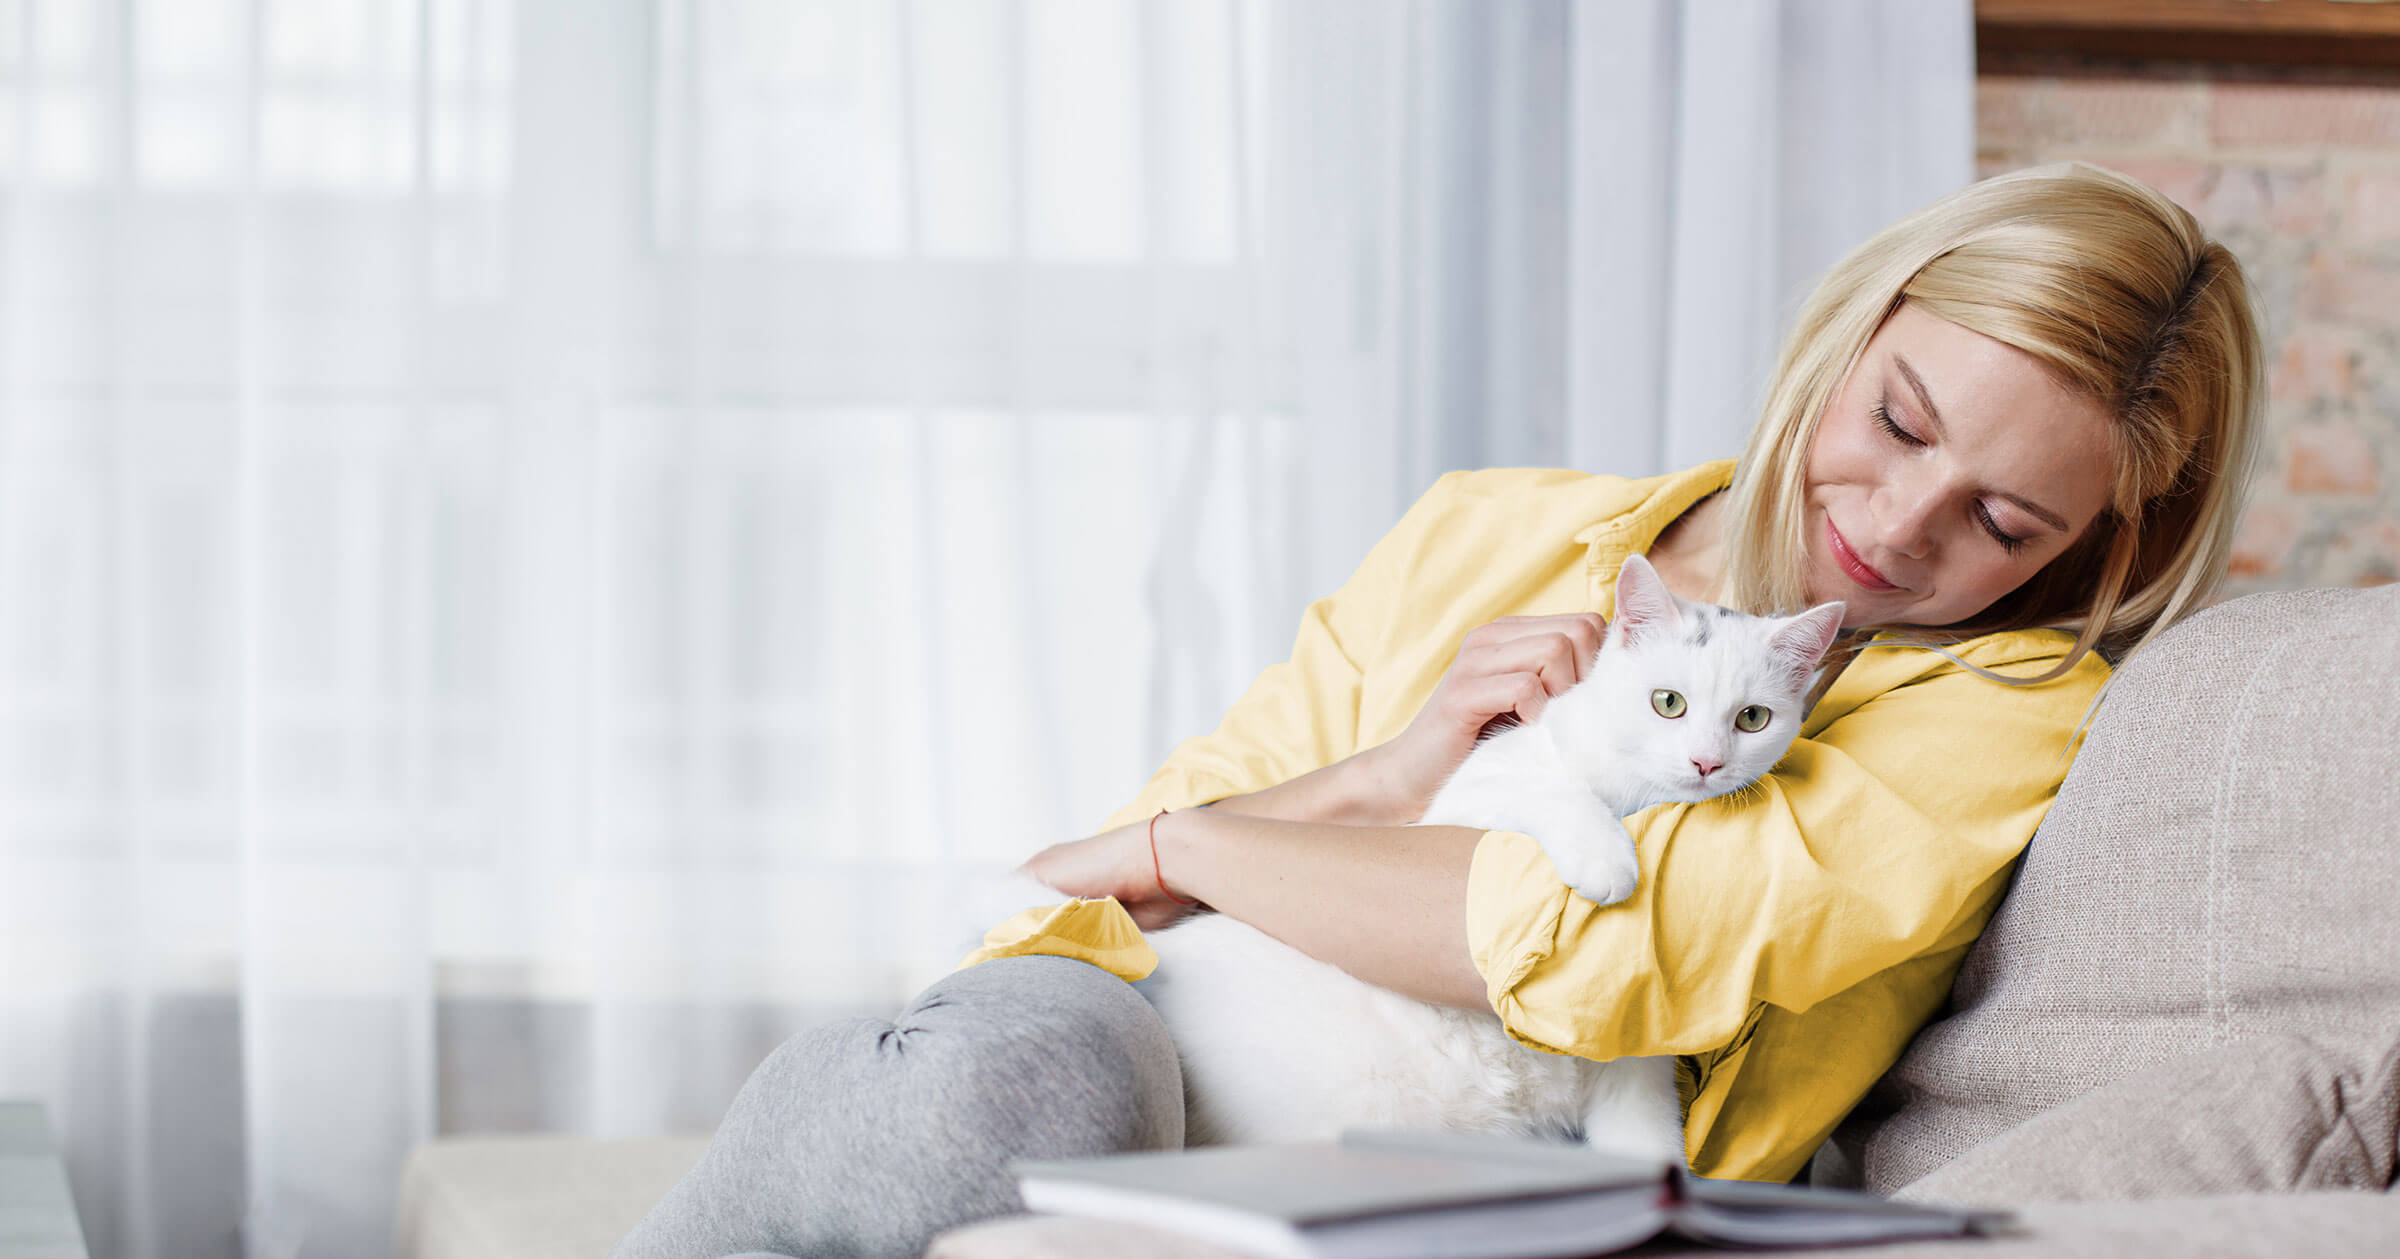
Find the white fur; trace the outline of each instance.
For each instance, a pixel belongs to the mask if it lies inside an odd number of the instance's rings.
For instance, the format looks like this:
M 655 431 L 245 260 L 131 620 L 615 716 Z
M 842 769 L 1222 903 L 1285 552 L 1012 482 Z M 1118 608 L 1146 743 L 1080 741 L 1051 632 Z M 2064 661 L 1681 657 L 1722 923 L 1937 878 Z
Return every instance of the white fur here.
M 1433 1006 L 1364 983 L 1229 917 L 1207 913 L 1150 935 L 1161 966 L 1140 986 L 1165 1021 L 1184 1061 L 1190 1144 L 1329 1140 L 1346 1128 L 1434 1128 L 1580 1136 L 1595 1146 L 1682 1162 L 1684 1135 L 1671 1055 L 1600 1062 L 1532 1050 L 1511 1040 L 1492 1013 Z M 1643 558 L 1632 556 L 1619 577 L 1617 618 L 1579 684 L 1551 700 L 1535 721 L 1497 733 L 1477 745 L 1436 795 L 1420 822 L 1523 832 L 1537 839 L 1572 888 L 1603 905 L 1631 895 L 1638 876 L 1634 847 L 1620 817 L 1658 802 L 1703 800 L 1747 785 L 1773 768 L 1796 734 L 1812 672 L 1839 627 L 1842 605 L 1828 603 L 1792 619 L 1751 617 L 1673 597 Z M 1771 709 L 1771 721 L 1755 734 L 1736 730 L 1735 714 L 1753 703 Z M 1650 697 L 1661 688 L 1681 693 L 1688 706 L 1678 719 L 1659 716 Z M 1702 782 L 1693 758 L 1723 763 Z

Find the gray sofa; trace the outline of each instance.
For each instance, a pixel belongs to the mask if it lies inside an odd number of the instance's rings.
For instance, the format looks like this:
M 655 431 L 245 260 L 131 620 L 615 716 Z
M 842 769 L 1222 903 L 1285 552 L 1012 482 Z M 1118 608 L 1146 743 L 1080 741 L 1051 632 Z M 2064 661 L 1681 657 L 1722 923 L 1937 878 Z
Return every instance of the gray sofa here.
M 2400 1196 L 2392 1193 L 2400 1108 L 2400 586 L 2255 595 L 2209 609 L 2167 635 L 2119 678 L 1995 919 L 1964 964 L 1950 1004 L 1819 1151 L 1809 1178 L 1910 1199 L 2013 1206 L 2025 1226 L 2018 1237 L 1813 1251 L 1824 1256 L 2293 1255 L 2400 1255 Z M 456 1139 L 420 1148 L 404 1173 L 398 1252 L 406 1259 L 599 1259 L 696 1157 L 701 1143 Z M 1022 1217 L 956 1230 L 934 1243 L 938 1259 L 1001 1259 L 1129 1253 L 1207 1256 L 1206 1248 L 1090 1223 Z M 1688 1253 L 1656 1242 L 1644 1254 Z

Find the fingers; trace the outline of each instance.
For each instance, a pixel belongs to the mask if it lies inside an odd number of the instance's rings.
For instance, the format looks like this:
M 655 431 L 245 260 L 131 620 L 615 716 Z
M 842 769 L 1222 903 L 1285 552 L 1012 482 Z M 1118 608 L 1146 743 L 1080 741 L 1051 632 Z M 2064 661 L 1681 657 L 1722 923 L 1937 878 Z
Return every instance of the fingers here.
M 1551 695 L 1543 675 L 1529 672 L 1484 675 L 1463 680 L 1448 699 L 1457 706 L 1451 712 L 1460 726 L 1480 729 L 1496 717 L 1513 714 L 1522 722 L 1532 722 L 1546 706 Z
M 1551 632 L 1590 633 L 1590 644 L 1595 650 L 1608 625 L 1607 618 L 1589 612 L 1581 613 L 1526 616 L 1504 616 L 1476 628 L 1467 635 L 1468 640 L 1480 639 L 1497 642 L 1532 634 Z
M 1532 722 L 1552 698 L 1577 684 L 1598 650 L 1606 629 L 1605 619 L 1591 613 L 1526 617 L 1506 617 L 1477 628 L 1464 641 L 1444 698 L 1444 706 L 1458 727 L 1485 731 L 1494 720 L 1512 715 L 1522 722 Z
M 1385 806 L 1396 816 L 1419 817 L 1432 795 L 1495 721 L 1508 717 L 1527 723 L 1541 715 L 1550 699 L 1578 684 L 1603 643 L 1608 621 L 1592 612 L 1503 618 L 1472 629 L 1463 638 L 1456 658 L 1407 730 L 1376 749 Z
M 1458 664 L 1469 676 L 1524 673 L 1539 676 L 1547 695 L 1556 696 L 1578 683 L 1592 657 L 1575 634 L 1552 630 L 1462 651 Z
M 1462 662 L 1472 653 L 1495 653 L 1489 659 L 1508 670 L 1535 668 L 1540 660 L 1557 659 L 1566 665 L 1565 677 L 1567 686 L 1580 679 L 1583 666 L 1597 654 L 1606 633 L 1607 621 L 1594 612 L 1525 617 L 1504 617 L 1477 628 L 1464 637 L 1459 655 Z M 1566 688 L 1562 685 L 1550 691 L 1553 695 Z

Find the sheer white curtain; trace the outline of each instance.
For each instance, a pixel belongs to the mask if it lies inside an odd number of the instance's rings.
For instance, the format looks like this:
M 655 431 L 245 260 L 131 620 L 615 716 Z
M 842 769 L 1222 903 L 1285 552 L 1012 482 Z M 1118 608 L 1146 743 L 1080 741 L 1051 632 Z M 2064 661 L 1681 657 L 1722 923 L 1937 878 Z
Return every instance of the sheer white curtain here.
M 0 1093 L 47 1103 L 97 1256 L 380 1254 L 401 1154 L 435 1132 L 701 1130 L 780 1037 L 828 1014 L 888 1008 L 947 945 L 928 929 L 960 876 L 1091 830 L 1182 737 L 1205 730 L 1415 495 L 1448 467 L 1548 463 L 1641 474 L 1734 450 L 1797 291 L 1843 248 L 1969 174 L 1969 6 L 1955 3 L 1269 3 L 1235 0 L 0 0 Z

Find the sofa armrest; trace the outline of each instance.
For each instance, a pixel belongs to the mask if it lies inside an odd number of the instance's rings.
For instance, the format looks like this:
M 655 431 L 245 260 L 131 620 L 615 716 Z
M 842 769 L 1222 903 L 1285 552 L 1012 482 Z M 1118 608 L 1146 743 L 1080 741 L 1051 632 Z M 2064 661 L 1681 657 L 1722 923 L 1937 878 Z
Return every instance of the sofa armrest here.
M 705 1137 L 605 1140 L 548 1136 L 449 1137 L 419 1145 L 409 1155 L 399 1185 L 392 1253 L 398 1259 L 602 1259 L 696 1163 L 707 1142 Z

